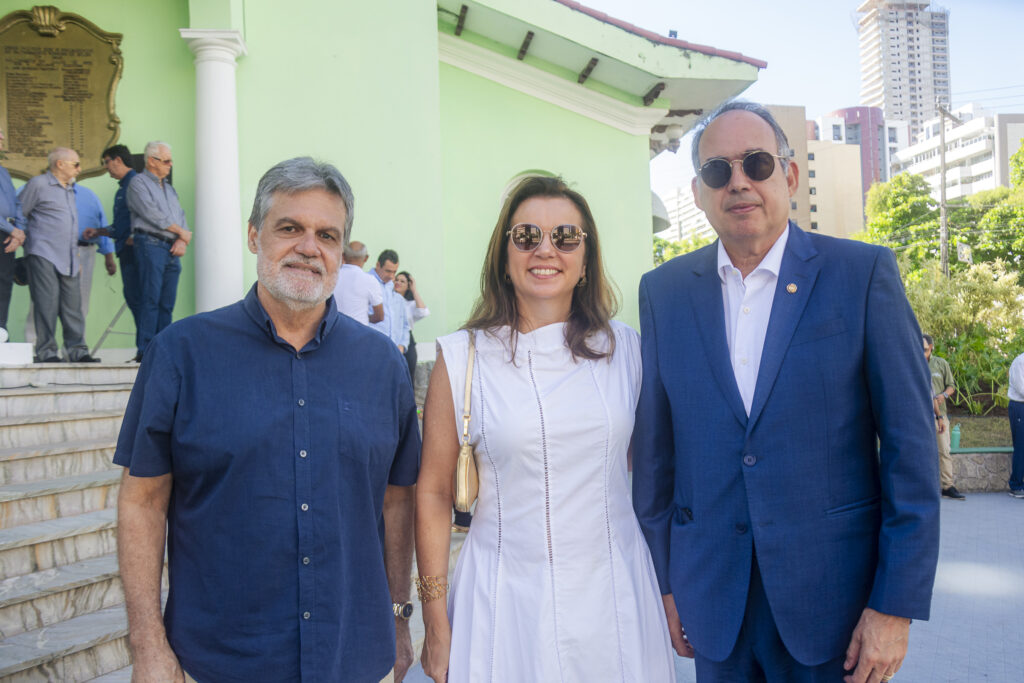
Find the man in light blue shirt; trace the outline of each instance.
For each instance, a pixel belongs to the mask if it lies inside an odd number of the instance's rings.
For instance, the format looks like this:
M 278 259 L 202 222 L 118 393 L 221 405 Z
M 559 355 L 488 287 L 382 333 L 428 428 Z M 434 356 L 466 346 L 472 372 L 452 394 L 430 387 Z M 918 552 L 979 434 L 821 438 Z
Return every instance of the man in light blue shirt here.
M 376 266 L 371 272 L 381 284 L 384 302 L 384 319 L 371 325 L 376 329 L 390 338 L 398 347 L 403 354 L 408 346 L 411 330 L 406 312 L 406 303 L 403 297 L 394 292 L 394 277 L 398 270 L 399 259 L 397 253 L 391 249 L 385 249 L 379 256 Z
M 25 241 L 25 220 L 21 210 L 20 203 L 9 174 L 6 169 L 0 166 L 0 328 L 6 329 L 9 306 L 13 284 L 14 266 L 16 249 Z M 0 152 L 3 148 L 4 136 L 0 130 Z
M 20 197 L 23 212 L 27 220 L 25 249 L 30 295 L 34 308 L 34 321 L 37 338 L 35 349 L 35 362 L 60 362 L 56 337 L 56 322 L 59 315 L 63 331 L 63 339 L 67 359 L 72 362 L 97 362 L 89 354 L 84 338 L 84 320 L 82 316 L 78 247 L 79 226 L 73 183 L 81 168 L 78 154 L 74 150 L 57 147 L 48 155 L 49 171 L 29 180 L 23 188 Z

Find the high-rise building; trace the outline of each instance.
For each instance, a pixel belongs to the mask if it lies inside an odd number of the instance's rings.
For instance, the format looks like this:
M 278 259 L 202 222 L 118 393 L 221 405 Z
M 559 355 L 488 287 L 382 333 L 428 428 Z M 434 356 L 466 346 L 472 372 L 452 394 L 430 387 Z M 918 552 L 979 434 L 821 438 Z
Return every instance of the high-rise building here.
M 861 104 L 882 109 L 886 118 L 909 122 L 911 141 L 916 141 L 923 130 L 924 121 L 937 115 L 936 102 L 948 107 L 950 102 L 950 77 L 948 27 L 949 11 L 926 2 L 902 0 L 864 0 L 857 9 L 861 68 Z
M 676 187 L 673 193 L 661 196 L 667 211 L 670 227 L 657 233 L 659 237 L 672 241 L 686 240 L 699 237 L 709 239 L 715 239 L 716 235 L 702 210 L 695 205 L 691 189 L 688 185 L 687 187 Z
M 932 185 L 932 196 L 938 199 L 940 192 L 940 143 L 939 126 L 945 124 L 946 199 L 955 199 L 1000 186 L 1010 186 L 1009 158 L 1019 149 L 1024 138 L 1024 114 L 999 114 L 990 112 L 976 104 L 969 104 L 956 109 L 952 113 L 963 123 L 956 125 L 944 116 L 944 122 L 937 117 L 925 122 L 920 142 L 896 153 L 892 173 L 906 172 L 923 176 Z
M 809 139 L 838 144 L 858 145 L 860 151 L 861 191 L 865 196 L 872 183 L 888 181 L 896 152 L 909 145 L 909 124 L 904 121 L 884 118 L 882 110 L 876 107 L 850 107 L 834 111 L 817 119 L 813 124 L 814 133 Z
M 807 184 L 811 203 L 811 215 L 809 230 L 837 237 L 847 238 L 864 229 L 863 198 L 860 185 L 849 181 L 861 174 L 862 148 L 852 144 L 837 144 L 832 141 L 808 140 Z

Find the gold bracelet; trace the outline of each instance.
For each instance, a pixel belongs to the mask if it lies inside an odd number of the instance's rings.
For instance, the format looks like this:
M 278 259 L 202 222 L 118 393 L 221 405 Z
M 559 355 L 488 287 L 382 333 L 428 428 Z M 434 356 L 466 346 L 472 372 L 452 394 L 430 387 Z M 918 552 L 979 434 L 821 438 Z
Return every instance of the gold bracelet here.
M 431 601 L 444 597 L 448 590 L 447 578 L 439 576 L 421 576 L 415 579 L 418 596 L 421 603 L 425 603 Z

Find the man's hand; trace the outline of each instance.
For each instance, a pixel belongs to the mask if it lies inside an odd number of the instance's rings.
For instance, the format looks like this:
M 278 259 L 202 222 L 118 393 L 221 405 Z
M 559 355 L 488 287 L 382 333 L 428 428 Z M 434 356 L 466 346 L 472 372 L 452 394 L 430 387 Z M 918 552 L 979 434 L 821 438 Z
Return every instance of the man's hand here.
M 400 353 L 404 355 L 405 354 L 406 350 L 405 346 L 401 345 L 397 345 L 400 352 Z
M 87 228 L 82 231 L 82 239 L 87 240 L 91 240 L 99 236 L 109 236 L 109 231 L 105 228 Z
M 396 657 L 394 667 L 394 683 L 401 683 L 409 669 L 412 665 L 414 660 L 414 650 L 412 645 L 409 624 L 407 620 L 396 617 Z
M 109 253 L 104 255 L 105 261 L 105 265 L 108 275 L 112 276 L 116 274 L 117 268 L 113 253 Z
M 184 673 L 176 656 L 165 639 L 160 643 L 154 643 L 150 645 L 132 645 L 133 665 L 131 683 L 184 683 Z
M 179 257 L 185 255 L 187 243 L 179 238 L 171 245 L 170 250 L 171 255 Z
M 937 433 L 942 434 L 945 430 L 945 420 L 941 419 L 937 419 L 936 422 L 937 429 Z
M 843 678 L 846 683 L 878 683 L 892 676 L 898 671 L 907 652 L 910 620 L 906 618 L 884 614 L 869 608 L 865 608 L 852 636 L 843 668 L 854 673 Z
M 692 646 L 689 642 L 679 618 L 676 605 L 672 594 L 662 595 L 668 630 L 673 648 L 680 657 L 694 658 L 694 651 Z
M 16 251 L 18 247 L 24 243 L 26 236 L 24 231 L 18 228 L 12 226 L 11 234 L 4 240 L 4 253 L 12 253 Z
M 184 242 L 186 246 L 189 244 L 192 238 L 192 232 L 175 224 L 173 224 L 166 229 L 175 234 L 178 238 Z

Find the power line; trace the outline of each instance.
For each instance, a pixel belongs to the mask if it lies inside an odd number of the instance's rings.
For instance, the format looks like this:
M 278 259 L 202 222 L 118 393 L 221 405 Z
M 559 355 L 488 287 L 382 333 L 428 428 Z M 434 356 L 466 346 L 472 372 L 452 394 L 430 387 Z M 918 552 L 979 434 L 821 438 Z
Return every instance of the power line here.
M 1024 88 L 1024 83 L 1019 85 L 1004 86 L 1000 87 L 978 89 L 974 90 L 958 91 L 951 93 L 953 95 L 960 95 L 983 92 L 988 92 L 1011 89 L 1018 88 Z

